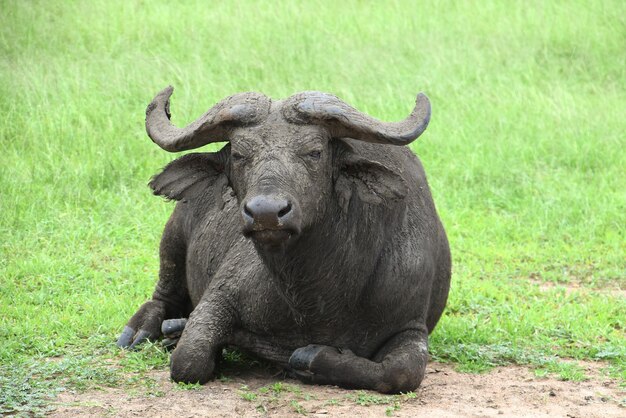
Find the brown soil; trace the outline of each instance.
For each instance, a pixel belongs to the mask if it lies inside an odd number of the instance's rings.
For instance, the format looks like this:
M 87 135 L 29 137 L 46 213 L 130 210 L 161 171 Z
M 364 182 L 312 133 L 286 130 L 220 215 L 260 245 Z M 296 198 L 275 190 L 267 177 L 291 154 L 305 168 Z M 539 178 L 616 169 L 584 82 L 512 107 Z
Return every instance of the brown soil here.
M 541 291 L 549 291 L 555 289 L 564 289 L 566 295 L 569 295 L 573 293 L 580 292 L 585 293 L 594 292 L 611 296 L 617 298 L 626 298 L 626 289 L 622 289 L 619 282 L 614 284 L 613 286 L 609 286 L 597 288 L 591 288 L 576 282 L 557 284 L 552 282 L 548 282 L 531 277 L 530 282 L 537 285 Z
M 626 417 L 626 394 L 615 381 L 601 376 L 596 365 L 590 363 L 585 365 L 590 380 L 582 382 L 566 382 L 548 378 L 536 378 L 530 370 L 523 367 L 503 367 L 486 374 L 476 375 L 456 372 L 451 365 L 431 363 L 424 381 L 413 398 L 405 395 L 390 397 L 371 392 L 345 390 L 336 387 L 304 385 L 294 380 L 271 375 L 268 370 L 237 371 L 226 381 L 215 380 L 200 388 L 183 390 L 171 382 L 166 371 L 154 371 L 145 376 L 146 380 L 154 379 L 156 385 L 148 390 L 143 385 L 136 390 L 110 388 L 82 393 L 63 392 L 54 403 L 57 408 L 51 415 L 57 417 L 115 416 L 120 417 L 185 417 L 276 416 L 299 416 L 304 413 L 309 416 L 324 417 L 338 416 L 351 417 L 383 416 L 390 414 L 407 417 L 424 416 L 431 418 L 456 416 L 467 417 L 500 416 L 535 417 Z M 281 381 L 283 389 L 277 392 L 268 388 Z M 369 405 L 358 405 L 358 400 Z

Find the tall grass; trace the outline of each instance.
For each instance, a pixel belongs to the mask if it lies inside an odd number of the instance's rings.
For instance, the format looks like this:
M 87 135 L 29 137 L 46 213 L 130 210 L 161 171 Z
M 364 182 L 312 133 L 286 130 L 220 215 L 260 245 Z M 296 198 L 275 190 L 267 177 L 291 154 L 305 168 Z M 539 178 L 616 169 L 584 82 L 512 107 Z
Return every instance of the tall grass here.
M 482 365 L 546 355 L 608 360 L 623 374 L 625 369 L 626 203 L 626 4 L 622 1 L 483 1 L 295 2 L 111 1 L 107 2 L 1 1 L 0 28 L 0 339 L 0 363 L 5 364 L 105 346 L 150 292 L 156 280 L 158 239 L 172 206 L 152 197 L 145 185 L 149 177 L 173 157 L 155 147 L 143 132 L 144 109 L 154 94 L 169 83 L 175 86 L 172 108 L 174 122 L 184 126 L 218 100 L 235 92 L 256 90 L 277 98 L 310 89 L 332 92 L 362 110 L 384 120 L 400 120 L 411 110 L 415 93 L 425 90 L 433 104 L 433 117 L 427 132 L 411 147 L 423 161 L 452 246 L 455 267 L 449 310 L 433 337 L 432 351 L 439 359 Z M 571 294 L 559 286 L 581 286 Z M 558 284 L 547 290 L 537 284 L 546 282 Z

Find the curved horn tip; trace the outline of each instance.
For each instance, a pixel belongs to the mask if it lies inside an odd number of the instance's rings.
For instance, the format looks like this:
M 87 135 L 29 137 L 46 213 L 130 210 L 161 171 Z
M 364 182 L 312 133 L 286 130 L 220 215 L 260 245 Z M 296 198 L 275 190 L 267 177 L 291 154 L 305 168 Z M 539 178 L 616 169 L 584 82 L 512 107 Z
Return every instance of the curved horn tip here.
M 416 104 L 413 112 L 411 113 L 414 115 L 419 115 L 423 118 L 426 125 L 427 125 L 430 119 L 431 115 L 431 104 L 429 99 L 424 93 L 420 92 L 416 98 Z
M 169 85 L 158 93 L 153 99 L 146 109 L 146 117 L 152 114 L 155 109 L 160 108 L 164 108 L 166 114 L 168 119 L 170 118 L 169 105 L 169 100 L 174 90 L 173 86 Z
M 416 101 L 416 107 L 426 107 L 430 108 L 430 101 L 428 97 L 422 92 L 421 92 L 417 94 Z
M 172 85 L 168 85 L 167 87 L 163 89 L 156 95 L 155 99 L 159 98 L 163 98 L 167 100 L 172 95 L 174 88 Z

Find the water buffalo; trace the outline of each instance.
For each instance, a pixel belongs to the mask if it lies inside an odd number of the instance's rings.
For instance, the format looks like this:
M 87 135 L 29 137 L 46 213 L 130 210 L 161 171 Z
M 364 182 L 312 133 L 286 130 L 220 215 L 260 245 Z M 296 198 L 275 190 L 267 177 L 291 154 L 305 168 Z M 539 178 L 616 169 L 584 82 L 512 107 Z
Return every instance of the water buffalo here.
M 188 154 L 171 162 L 149 182 L 155 194 L 178 201 L 161 239 L 159 280 L 151 300 L 145 303 L 130 320 L 118 340 L 119 347 L 134 347 L 141 342 L 185 328 L 171 357 L 171 378 L 176 381 L 205 383 L 213 376 L 216 359 L 224 346 L 233 346 L 278 364 L 306 382 L 376 390 L 387 393 L 415 390 L 422 381 L 428 358 L 428 336 L 440 318 L 448 296 L 451 268 L 449 245 L 431 196 L 424 171 L 417 157 L 406 146 L 424 131 L 430 119 L 430 104 L 426 96 L 419 93 L 413 113 L 401 122 L 385 123 L 360 112 L 333 95 L 313 91 L 298 93 L 284 100 L 273 100 L 259 93 L 241 93 L 222 100 L 194 122 L 182 129 L 170 124 L 169 101 L 173 88 L 169 87 L 159 93 L 146 110 L 146 130 L 151 139 L 162 148 L 171 152 L 193 149 L 218 140 L 229 142 L 218 152 Z

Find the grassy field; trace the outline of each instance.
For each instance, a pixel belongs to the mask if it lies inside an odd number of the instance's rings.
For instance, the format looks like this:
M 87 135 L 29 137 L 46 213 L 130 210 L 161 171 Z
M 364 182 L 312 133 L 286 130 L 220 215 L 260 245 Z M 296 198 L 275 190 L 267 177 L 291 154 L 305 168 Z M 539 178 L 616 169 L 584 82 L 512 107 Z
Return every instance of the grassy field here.
M 258 90 L 278 99 L 308 89 L 333 92 L 356 107 L 384 120 L 400 120 L 411 110 L 416 92 L 426 91 L 434 105 L 431 126 L 412 147 L 424 163 L 440 214 L 449 234 L 454 260 L 453 284 L 447 311 L 432 337 L 431 353 L 436 360 L 455 362 L 461 370 L 477 372 L 508 363 L 530 364 L 538 374 L 553 373 L 564 379 L 585 379 L 575 360 L 602 361 L 606 372 L 626 383 L 626 175 L 626 3 L 622 1 L 433 2 L 305 2 L 134 2 L 0 1 L 0 302 L 0 414 L 11 411 L 38 412 L 48 408 L 46 396 L 64 387 L 77 389 L 110 384 L 137 384 L 124 371 L 140 377 L 143 369 L 167 367 L 167 356 L 155 345 L 130 355 L 121 354 L 112 343 L 135 309 L 149 296 L 156 281 L 160 233 L 173 205 L 152 196 L 146 184 L 150 176 L 175 156 L 163 152 L 148 139 L 143 127 L 144 109 L 156 92 L 170 83 L 176 87 L 172 107 L 174 122 L 183 126 L 225 96 L 241 91 Z

